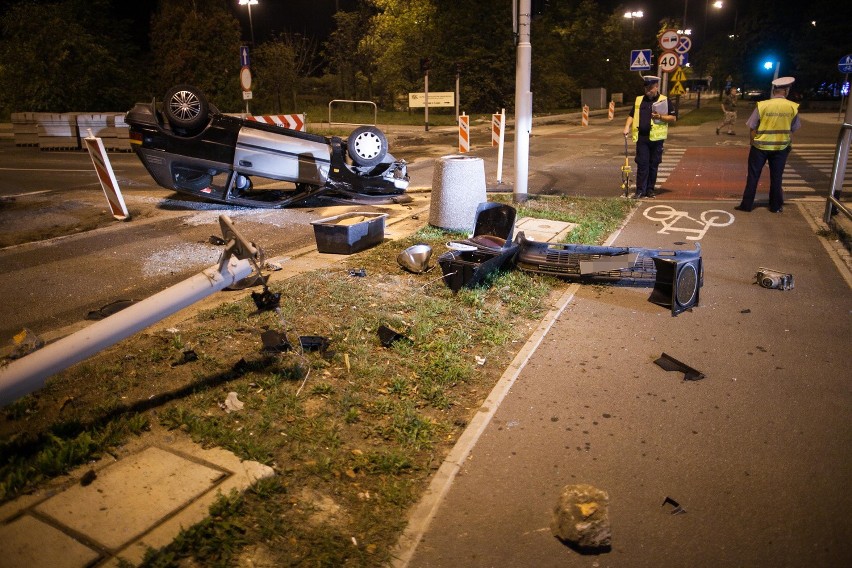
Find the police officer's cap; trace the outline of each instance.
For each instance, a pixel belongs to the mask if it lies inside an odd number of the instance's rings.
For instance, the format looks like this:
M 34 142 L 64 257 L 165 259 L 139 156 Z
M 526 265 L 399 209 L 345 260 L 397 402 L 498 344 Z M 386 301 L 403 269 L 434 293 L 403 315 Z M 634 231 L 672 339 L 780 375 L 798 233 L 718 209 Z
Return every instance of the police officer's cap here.
M 789 88 L 795 81 L 794 77 L 780 77 L 772 81 L 772 86 L 779 89 L 784 88 Z
M 643 76 L 643 80 L 645 85 L 650 85 L 655 83 L 659 83 L 661 79 L 657 76 L 653 76 L 647 75 L 649 76 Z

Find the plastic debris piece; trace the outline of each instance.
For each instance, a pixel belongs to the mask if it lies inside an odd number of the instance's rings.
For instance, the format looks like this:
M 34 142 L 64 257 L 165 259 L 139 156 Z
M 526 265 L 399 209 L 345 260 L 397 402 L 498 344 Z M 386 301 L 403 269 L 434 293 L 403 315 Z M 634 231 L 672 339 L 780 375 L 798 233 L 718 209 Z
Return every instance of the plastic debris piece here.
M 259 311 L 271 310 L 280 306 L 280 293 L 272 293 L 268 288 L 264 288 L 263 292 L 260 293 L 256 292 L 251 293 L 252 298 Z
M 101 320 L 114 314 L 136 303 L 136 300 L 117 300 L 108 304 L 107 304 L 96 310 L 89 311 L 85 317 L 86 320 L 94 321 Z
M 239 411 L 243 409 L 244 403 L 238 399 L 238 394 L 232 391 L 228 393 L 226 400 L 220 406 L 228 413 Z
M 292 350 L 292 345 L 285 334 L 280 334 L 274 330 L 266 330 L 261 335 L 261 339 L 263 343 L 264 351 L 273 352 L 284 352 Z
M 670 514 L 674 515 L 683 514 L 687 512 L 678 502 L 667 496 L 661 506 L 664 507 L 670 506 L 671 508 Z
M 695 381 L 705 378 L 704 374 L 697 370 L 676 359 L 665 353 L 661 353 L 661 357 L 654 361 L 657 365 L 667 371 L 675 371 L 684 373 L 684 380 Z
M 300 345 L 303 351 L 318 351 L 322 353 L 326 351 L 329 345 L 329 339 L 321 336 L 300 336 L 299 339 Z
M 211 235 L 208 240 L 209 243 L 216 246 L 221 246 L 226 244 L 226 241 L 222 238 L 218 236 L 214 235 Z
M 25 328 L 20 332 L 13 336 L 13 349 L 9 356 L 12 359 L 17 359 L 29 354 L 39 349 L 44 346 L 44 341 L 29 329 Z
M 367 275 L 366 271 L 363 267 L 358 269 L 349 269 L 348 273 L 349 273 L 350 276 L 357 277 L 366 277 Z
M 92 469 L 90 469 L 81 477 L 80 482 L 80 486 L 87 486 L 94 482 L 97 477 L 97 473 Z
M 475 360 L 478 365 L 484 365 L 486 362 L 486 357 L 475 356 Z
M 751 313 L 751 310 L 747 308 L 740 311 L 741 314 L 747 314 Z
M 401 340 L 410 341 L 410 339 L 398 332 L 384 325 L 382 325 L 378 328 L 377 333 L 383 346 L 386 347 L 391 347 L 394 342 Z
M 195 351 L 191 349 L 186 349 L 171 363 L 171 367 L 175 367 L 181 365 L 194 361 L 198 360 L 198 357 Z

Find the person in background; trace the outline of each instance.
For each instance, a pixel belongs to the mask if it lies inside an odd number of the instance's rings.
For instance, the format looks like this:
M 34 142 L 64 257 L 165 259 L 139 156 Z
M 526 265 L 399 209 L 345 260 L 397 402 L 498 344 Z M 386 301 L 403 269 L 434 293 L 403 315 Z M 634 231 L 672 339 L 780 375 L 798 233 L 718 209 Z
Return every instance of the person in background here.
M 632 139 L 636 145 L 635 163 L 637 164 L 636 181 L 636 190 L 631 199 L 647 198 L 654 199 L 658 168 L 662 160 L 664 142 L 667 137 L 668 125 L 676 122 L 677 118 L 672 112 L 667 98 L 659 93 L 660 78 L 655 76 L 644 76 L 644 95 L 636 97 L 633 111 L 627 118 L 623 131 L 625 138 L 632 133 Z
M 721 124 L 716 129 L 716 134 L 719 135 L 722 128 L 727 126 L 727 135 L 736 135 L 733 129 L 737 118 L 736 103 L 736 89 L 731 85 L 726 91 L 721 103 L 721 107 L 723 112 L 723 119 Z
M 770 99 L 759 101 L 746 123 L 750 129 L 751 145 L 748 160 L 748 171 L 746 184 L 740 204 L 735 209 L 749 213 L 753 207 L 757 187 L 763 167 L 768 161 L 770 176 L 769 208 L 772 213 L 780 213 L 783 209 L 783 197 L 782 178 L 787 158 L 791 149 L 792 133 L 797 131 L 801 125 L 798 110 L 799 105 L 787 99 L 792 85 L 796 79 L 792 77 L 782 77 L 772 81 L 772 94 Z

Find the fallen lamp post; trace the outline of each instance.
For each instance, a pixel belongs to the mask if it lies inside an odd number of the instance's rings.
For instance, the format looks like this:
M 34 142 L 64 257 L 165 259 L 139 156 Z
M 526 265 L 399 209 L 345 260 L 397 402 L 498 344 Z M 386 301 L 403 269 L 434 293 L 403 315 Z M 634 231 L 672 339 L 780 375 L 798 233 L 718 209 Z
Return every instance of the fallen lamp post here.
M 49 377 L 83 360 L 186 307 L 251 275 L 255 270 L 259 270 L 258 261 L 260 254 L 256 246 L 244 238 L 237 230 L 228 216 L 220 215 L 219 220 L 226 245 L 218 264 L 208 267 L 198 274 L 74 333 L 10 363 L 0 368 L 0 407 L 5 406 L 34 391 L 43 387 Z

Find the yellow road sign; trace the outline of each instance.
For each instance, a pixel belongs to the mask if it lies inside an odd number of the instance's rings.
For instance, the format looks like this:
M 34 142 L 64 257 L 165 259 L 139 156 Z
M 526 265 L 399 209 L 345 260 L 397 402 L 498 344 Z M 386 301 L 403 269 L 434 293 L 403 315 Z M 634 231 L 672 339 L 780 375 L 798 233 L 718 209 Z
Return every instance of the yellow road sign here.
M 672 86 L 669 92 L 669 95 L 674 96 L 681 95 L 685 94 L 685 89 L 680 81 L 675 81 Z
M 684 81 L 687 78 L 684 72 L 682 67 L 678 67 L 674 72 L 670 79 L 671 81 L 676 82 Z

